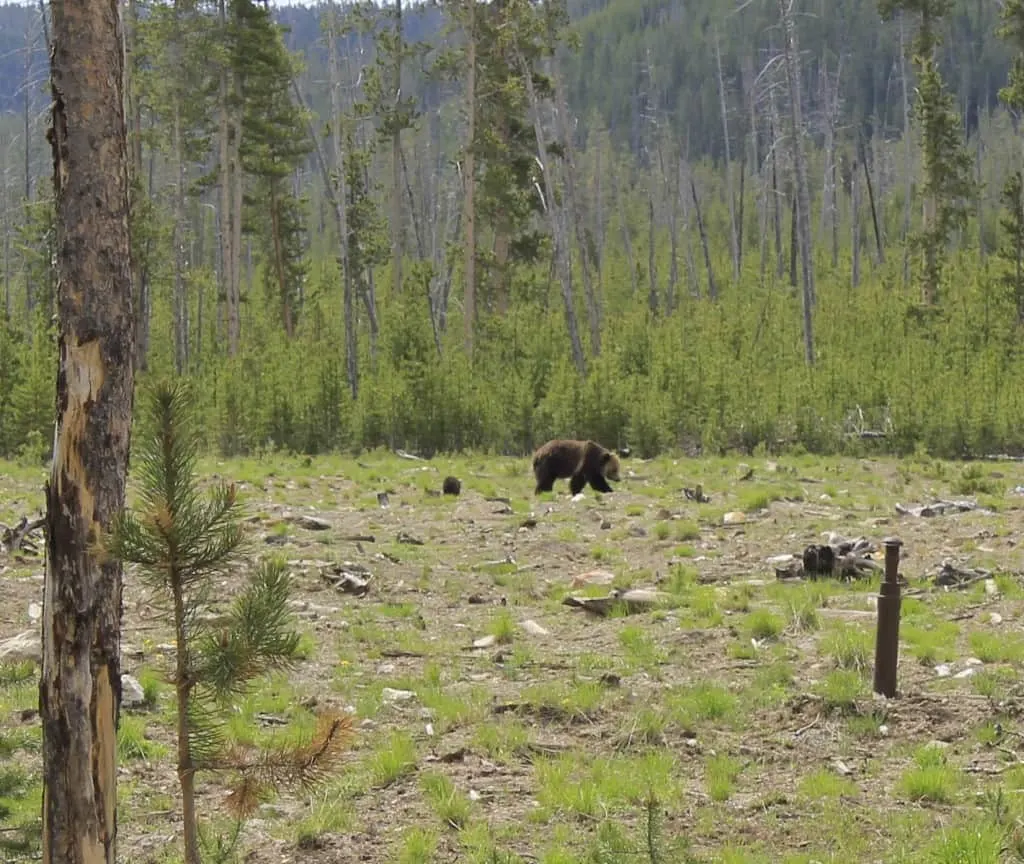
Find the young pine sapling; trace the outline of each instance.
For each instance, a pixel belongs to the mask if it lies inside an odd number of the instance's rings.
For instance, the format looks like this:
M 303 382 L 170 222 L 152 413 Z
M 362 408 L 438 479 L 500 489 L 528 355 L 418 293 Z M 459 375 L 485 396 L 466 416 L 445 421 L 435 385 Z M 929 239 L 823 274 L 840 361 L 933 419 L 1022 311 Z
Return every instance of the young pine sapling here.
M 138 568 L 141 575 L 168 604 L 161 612 L 173 625 L 177 660 L 170 675 L 177 698 L 177 770 L 181 790 L 186 864 L 200 864 L 194 778 L 197 771 L 222 772 L 232 777 L 228 805 L 240 825 L 267 794 L 284 787 L 307 787 L 326 778 L 337 765 L 353 734 L 349 715 L 322 715 L 312 741 L 293 746 L 255 747 L 230 741 L 227 731 L 226 712 L 265 673 L 291 668 L 298 659 L 299 635 L 292 627 L 288 610 L 290 579 L 286 563 L 278 558 L 263 559 L 224 614 L 212 616 L 217 598 L 225 593 L 217 581 L 238 570 L 243 546 L 242 510 L 233 485 L 221 483 L 203 498 L 194 472 L 200 444 L 191 399 L 181 383 L 159 383 L 146 395 L 144 434 L 133 452 L 139 482 L 137 511 L 122 511 L 105 540 L 102 551 Z

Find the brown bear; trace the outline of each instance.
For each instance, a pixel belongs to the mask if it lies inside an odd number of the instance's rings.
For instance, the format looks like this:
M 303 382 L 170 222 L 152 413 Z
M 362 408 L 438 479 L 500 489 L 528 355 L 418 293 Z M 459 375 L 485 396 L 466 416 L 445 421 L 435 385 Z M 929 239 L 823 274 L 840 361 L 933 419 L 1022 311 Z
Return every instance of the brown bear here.
M 589 440 L 554 439 L 546 443 L 536 450 L 533 456 L 532 466 L 536 481 L 535 494 L 551 491 L 556 479 L 570 478 L 570 491 L 573 496 L 579 493 L 587 483 L 597 492 L 608 493 L 614 491 L 607 481 L 619 481 L 620 465 L 618 455 Z

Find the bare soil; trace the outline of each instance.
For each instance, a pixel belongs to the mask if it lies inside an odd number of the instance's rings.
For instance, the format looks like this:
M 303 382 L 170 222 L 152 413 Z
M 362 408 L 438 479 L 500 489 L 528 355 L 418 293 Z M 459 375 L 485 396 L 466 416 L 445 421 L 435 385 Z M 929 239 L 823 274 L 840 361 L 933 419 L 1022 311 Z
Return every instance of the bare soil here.
M 282 554 L 293 564 L 296 625 L 311 638 L 311 653 L 288 678 L 271 682 L 241 710 L 263 734 L 301 714 L 328 708 L 354 710 L 357 734 L 341 777 L 316 796 L 284 795 L 263 807 L 242 834 L 245 860 L 263 864 L 416 861 L 918 861 L 941 839 L 940 830 L 976 819 L 984 794 L 1015 783 L 1021 653 L 979 662 L 971 634 L 982 632 L 1011 647 L 1022 639 L 1019 537 L 1024 521 L 1024 466 L 1007 462 L 971 466 L 876 459 L 747 458 L 753 476 L 735 460 L 627 460 L 614 494 L 570 499 L 564 482 L 550 496 L 534 497 L 527 459 L 475 458 L 421 462 L 370 453 L 358 459 L 209 462 L 205 476 L 238 482 L 248 507 L 253 554 Z M 876 542 L 891 534 L 904 541 L 901 574 L 908 582 L 897 699 L 885 700 L 870 693 L 877 578 L 853 583 L 780 581 L 768 558 L 824 541 L 828 531 Z M 138 863 L 173 860 L 180 834 L 168 690 L 156 708 L 126 710 L 145 719 L 148 737 L 170 748 L 157 758 L 125 760 L 120 777 L 119 858 Z M 124 595 L 123 672 L 136 674 L 165 666 L 169 632 L 156 615 L 152 590 L 129 570 Z M 0 641 L 37 628 L 28 607 L 42 601 L 42 558 L 0 554 Z M 600 617 L 561 604 L 564 596 L 610 590 L 573 588 L 573 579 L 595 569 L 613 573 L 616 587 L 656 587 L 675 599 L 656 611 Z M 609 757 L 605 772 L 624 771 L 648 753 L 671 761 L 671 788 L 658 789 L 661 859 L 648 850 L 645 796 L 615 793 L 616 782 L 597 782 L 593 758 Z M 903 781 L 921 745 L 939 746 L 957 781 L 946 800 L 919 798 Z M 0 465 L 0 523 L 39 512 L 41 472 Z M 857 633 L 872 646 L 855 699 L 836 699 L 830 677 L 843 661 L 830 646 L 845 633 Z M 415 768 L 382 785 L 373 761 L 394 731 L 406 732 L 415 745 Z M 423 774 L 444 773 L 470 802 L 469 820 L 454 827 L 425 790 Z M 939 499 L 975 500 L 997 509 L 926 517 L 900 516 L 895 509 Z M 958 590 L 932 584 L 944 560 L 1004 575 Z M 367 594 L 344 594 L 321 575 L 343 561 L 364 566 L 371 575 Z M 208 777 L 201 789 L 203 816 L 219 819 L 225 789 Z M 733 695 L 727 707 L 703 709 L 694 690 L 709 683 Z M 722 796 L 711 788 L 717 757 L 733 759 L 734 778 Z M 573 757 L 581 772 L 560 788 L 545 767 Z M 410 826 L 433 836 L 434 857 L 414 857 Z M 491 743 L 511 725 L 526 735 L 507 751 Z M 10 705 L 0 729 L 39 723 Z M 447 703 L 425 704 L 422 688 L 438 678 Z M 436 495 L 449 472 L 463 481 L 460 497 Z M 950 624 L 949 637 L 926 651 L 924 632 Z M 291 521 L 302 514 L 327 520 L 327 530 L 308 530 Z M 681 490 L 700 482 L 711 502 L 688 501 Z M 759 613 L 782 623 L 777 634 L 757 629 Z M 241 572 L 217 592 L 227 603 L 245 575 Z M 383 688 L 414 693 L 403 701 L 388 701 Z M 809 603 L 818 616 L 803 623 L 795 611 Z M 565 790 L 585 788 L 591 798 L 581 803 Z M 502 637 L 482 648 L 472 643 L 492 632 Z M 723 524 L 729 511 L 744 512 L 744 522 Z M 599 691 L 590 702 L 579 694 L 587 685 Z M 1003 683 L 982 688 L 998 668 Z M 843 784 L 832 791 L 822 773 Z M 512 631 L 495 624 L 509 615 Z

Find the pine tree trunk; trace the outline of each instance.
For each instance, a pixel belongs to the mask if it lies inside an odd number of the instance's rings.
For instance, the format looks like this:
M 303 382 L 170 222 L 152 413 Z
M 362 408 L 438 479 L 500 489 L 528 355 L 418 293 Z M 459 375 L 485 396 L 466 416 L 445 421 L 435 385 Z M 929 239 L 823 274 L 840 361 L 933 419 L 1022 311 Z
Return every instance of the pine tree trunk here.
M 857 171 L 858 167 L 855 162 L 851 175 L 851 212 L 852 248 L 852 259 L 851 282 L 853 288 L 857 288 L 860 283 L 861 233 L 860 214 L 860 192 L 859 177 Z
M 188 360 L 188 309 L 185 291 L 185 235 L 186 231 L 184 207 L 185 199 L 186 170 L 184 160 L 180 96 L 175 96 L 173 128 L 173 141 L 175 168 L 175 182 L 173 216 L 174 278 L 173 299 L 173 318 L 175 355 L 175 368 L 179 376 L 185 372 Z
M 912 180 L 911 137 L 910 131 L 911 117 L 908 78 L 906 67 L 906 58 L 904 18 L 902 12 L 899 17 L 899 42 L 900 70 L 902 85 L 903 118 L 904 170 L 904 203 L 902 239 L 904 249 L 903 268 L 903 283 L 908 286 L 910 279 L 910 244 Z
M 42 832 L 43 864 L 113 864 L 116 860 L 116 740 L 120 703 L 121 565 L 98 557 L 92 546 L 123 506 L 130 439 L 134 376 L 134 338 L 128 184 L 128 153 L 123 96 L 124 76 L 123 38 L 118 5 L 97 0 L 52 0 L 54 42 L 51 57 L 53 127 L 48 134 L 52 147 L 57 214 L 58 336 L 57 414 L 51 475 L 47 487 L 47 563 L 44 581 L 41 698 L 43 779 Z
M 733 278 L 738 282 L 740 273 L 740 265 L 734 192 L 733 187 L 730 143 L 727 116 L 727 105 L 718 39 L 716 30 L 715 39 L 715 50 L 721 117 L 723 130 L 725 165 L 725 179 L 730 227 L 730 245 L 733 268 Z
M 653 194 L 653 190 L 648 189 L 648 213 L 649 217 L 648 246 L 648 268 L 649 288 L 648 305 L 652 316 L 657 314 L 659 302 L 656 272 L 656 246 L 655 213 Z
M 137 216 L 139 204 L 148 193 L 144 188 L 141 107 L 132 59 L 136 49 L 138 34 L 138 13 L 136 0 L 128 0 L 128 23 L 126 27 L 126 74 L 125 78 L 126 102 L 130 116 L 130 193 L 132 213 Z M 148 277 L 144 256 L 134 256 L 132 278 L 135 292 L 135 338 L 136 350 L 135 363 L 137 368 L 144 371 L 148 364 L 150 325 L 150 311 Z
M 395 296 L 401 293 L 403 280 L 403 258 L 404 254 L 402 206 L 401 198 L 402 178 L 401 126 L 396 122 L 392 134 L 392 248 L 393 284 Z M 394 78 L 393 86 L 394 92 L 394 110 L 398 110 L 401 93 L 402 53 L 404 49 L 401 0 L 395 0 L 395 30 L 396 36 Z
M 328 48 L 328 64 L 331 114 L 330 118 L 333 171 L 339 187 L 335 189 L 316 135 L 311 133 L 320 161 L 324 184 L 334 209 L 338 234 L 339 253 L 337 259 L 343 287 L 343 313 L 345 337 L 346 373 L 352 399 L 357 399 L 359 386 L 358 361 L 358 344 L 353 297 L 354 292 L 350 261 L 347 216 L 348 197 L 346 177 L 341 145 L 341 128 L 342 118 L 339 91 L 341 85 L 337 54 L 337 10 L 333 2 L 329 5 Z M 297 85 L 293 80 L 293 86 L 298 98 L 303 99 Z M 309 108 L 303 103 L 304 110 Z
M 717 299 L 717 289 L 709 246 L 709 241 L 702 214 L 700 203 L 692 173 L 690 173 L 689 182 L 692 199 L 695 208 L 695 212 L 701 245 L 706 269 L 708 284 L 708 297 L 712 300 Z
M 611 185 L 611 194 L 618 217 L 627 266 L 631 283 L 631 296 L 635 297 L 638 290 L 637 272 L 634 258 L 629 226 L 629 222 L 626 212 L 625 201 L 620 197 L 615 168 L 613 161 L 608 174 Z
M 225 310 L 228 350 L 229 356 L 233 356 L 238 352 L 240 327 L 236 287 L 238 283 L 237 267 L 239 259 L 234 247 L 233 234 L 233 203 L 232 186 L 233 178 L 231 134 L 231 109 L 229 103 L 231 84 L 231 73 L 229 61 L 224 61 L 219 77 L 219 133 L 218 137 L 220 229 L 219 233 L 221 265 L 221 298 L 218 302 Z M 219 0 L 218 9 L 221 36 L 226 39 L 228 22 L 227 15 L 227 0 Z
M 466 61 L 467 67 L 466 94 L 466 109 L 468 118 L 467 141 L 464 165 L 464 272 L 464 329 L 465 351 L 472 358 L 476 312 L 476 276 L 475 205 L 474 201 L 475 183 L 475 161 L 474 157 L 476 116 L 476 51 L 475 8 L 477 0 L 466 0 L 468 9 Z
M 591 270 L 591 258 L 586 236 L 582 203 L 577 193 L 577 168 L 566 96 L 561 74 L 558 69 L 551 69 L 551 75 L 554 85 L 557 119 L 565 153 L 565 170 L 564 174 L 566 202 L 569 209 L 580 257 L 581 275 L 588 318 L 591 353 L 597 357 L 601 350 L 601 314 L 600 303 L 594 288 Z
M 803 286 L 802 299 L 805 361 L 808 366 L 813 366 L 815 362 L 812 309 L 816 301 L 811 243 L 809 195 L 806 160 L 803 142 L 801 114 L 802 110 L 800 80 L 799 51 L 792 9 L 794 0 L 778 0 L 781 17 L 785 32 L 784 51 L 790 101 L 790 113 L 796 192 L 798 232 Z
M 529 65 L 521 54 L 517 58 L 522 71 L 528 101 L 533 117 L 537 149 L 544 181 L 545 198 L 555 244 L 555 255 L 561 283 L 566 323 L 574 362 L 580 375 L 584 376 L 588 373 L 574 306 L 571 271 L 571 248 L 562 204 L 556 200 L 551 168 L 548 156 L 537 98 Z
M 774 89 L 769 88 L 769 123 L 771 166 L 772 215 L 775 241 L 776 277 L 781 279 L 785 271 L 785 259 L 783 253 L 781 199 L 778 178 L 778 161 L 777 152 L 779 143 L 777 133 L 779 126 L 778 116 L 775 102 Z

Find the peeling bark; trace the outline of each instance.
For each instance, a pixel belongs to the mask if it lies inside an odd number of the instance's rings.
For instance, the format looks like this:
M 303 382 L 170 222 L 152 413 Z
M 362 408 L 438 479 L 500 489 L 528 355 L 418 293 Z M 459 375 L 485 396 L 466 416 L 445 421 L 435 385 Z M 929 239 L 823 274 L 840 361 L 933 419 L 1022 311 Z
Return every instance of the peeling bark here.
M 47 564 L 45 577 L 40 706 L 43 724 L 43 861 L 64 864 L 113 863 L 116 859 L 116 737 L 120 700 L 121 565 L 98 557 L 94 545 L 123 505 L 129 451 L 134 373 L 134 335 L 129 227 L 128 159 L 124 104 L 124 48 L 118 4 L 96 0 L 53 0 L 52 127 L 47 134 L 52 147 L 57 214 L 59 357 L 53 466 L 47 486 Z

